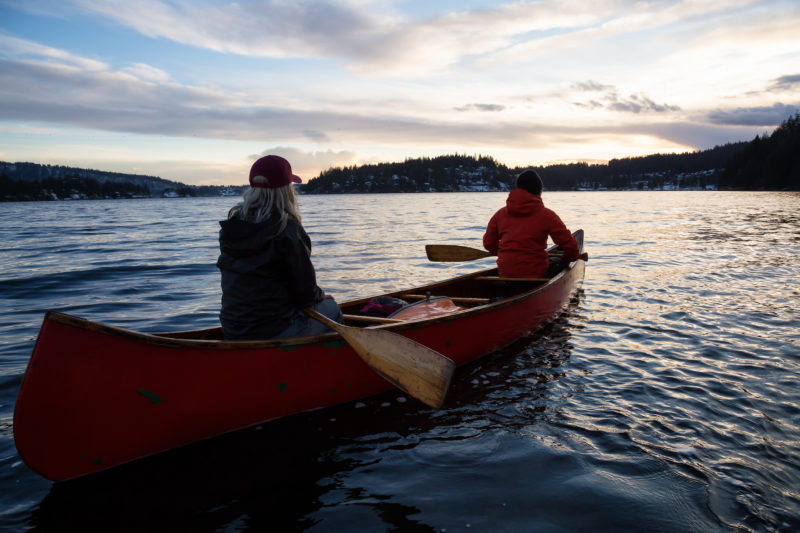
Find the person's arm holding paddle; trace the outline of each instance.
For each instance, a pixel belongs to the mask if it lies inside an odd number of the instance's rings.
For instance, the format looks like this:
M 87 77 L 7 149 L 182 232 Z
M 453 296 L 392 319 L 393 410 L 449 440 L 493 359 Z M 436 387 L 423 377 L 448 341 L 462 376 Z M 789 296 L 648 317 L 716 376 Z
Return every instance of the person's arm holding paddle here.
M 579 251 L 578 244 L 576 240 L 560 218 L 555 212 L 550 211 L 549 213 L 551 216 L 549 234 L 555 244 L 560 247 L 560 256 L 564 261 L 569 262 L 576 261 L 579 257 Z
M 283 255 L 286 262 L 285 267 L 288 274 L 287 284 L 293 300 L 298 310 L 310 308 L 337 322 L 342 322 L 342 313 L 333 296 L 325 294 L 323 290 L 318 286 L 315 271 L 311 259 L 311 241 L 301 224 L 290 224 L 286 230 L 287 237 L 284 241 Z M 298 313 L 295 319 L 305 323 L 315 333 L 329 329 L 324 323 L 314 320 L 318 325 L 308 324 L 309 317 L 304 311 L 302 315 Z
M 490 255 L 496 255 L 499 247 L 499 233 L 497 225 L 497 213 L 490 220 L 487 226 L 487 229 L 483 237 L 483 245 Z

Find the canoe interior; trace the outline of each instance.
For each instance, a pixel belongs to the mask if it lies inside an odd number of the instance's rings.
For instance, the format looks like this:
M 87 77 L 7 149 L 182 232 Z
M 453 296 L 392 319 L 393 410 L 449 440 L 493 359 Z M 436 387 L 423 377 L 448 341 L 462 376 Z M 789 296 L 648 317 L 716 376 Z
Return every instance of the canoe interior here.
M 512 282 L 484 279 L 498 276 L 497 268 L 491 268 L 427 285 L 380 294 L 340 303 L 345 318 L 344 323 L 349 326 L 390 328 L 391 324 L 366 315 L 360 311 L 373 297 L 386 296 L 399 298 L 412 303 L 426 297 L 446 296 L 454 299 L 455 303 L 464 309 L 483 308 L 502 305 L 502 302 L 545 286 L 549 281 L 516 281 Z M 185 340 L 223 341 L 222 327 L 216 327 L 207 329 L 184 331 L 153 333 L 154 336 L 172 339 Z M 579 250 L 583 251 L 583 229 L 573 233 L 579 245 Z M 272 341 L 277 345 L 293 344 L 294 338 Z M 553 253 L 559 250 L 559 246 L 551 246 L 547 251 Z
M 504 299 L 524 293 L 543 285 L 545 282 L 518 282 L 512 283 L 488 280 L 476 280 L 477 277 L 497 276 L 497 268 L 474 273 L 465 278 L 463 277 L 434 284 L 377 295 L 395 297 L 412 303 L 427 297 L 446 296 L 452 298 L 458 306 L 466 308 L 485 306 L 493 299 Z M 344 323 L 356 327 L 387 326 L 380 319 L 363 314 L 360 310 L 374 297 L 368 297 L 340 303 L 345 318 Z M 222 327 L 197 330 L 155 333 L 154 336 L 176 339 L 222 341 Z

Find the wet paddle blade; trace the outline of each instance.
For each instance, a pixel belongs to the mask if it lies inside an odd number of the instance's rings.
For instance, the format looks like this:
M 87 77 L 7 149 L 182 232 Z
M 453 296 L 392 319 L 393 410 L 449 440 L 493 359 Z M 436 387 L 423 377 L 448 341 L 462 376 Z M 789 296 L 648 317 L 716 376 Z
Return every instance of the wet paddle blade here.
M 443 355 L 417 342 L 397 334 L 384 330 L 349 327 L 333 321 L 309 308 L 304 308 L 306 313 L 337 331 L 371 369 L 398 388 L 431 407 L 440 408 L 444 402 L 455 368 L 455 363 Z
M 350 328 L 343 336 L 370 368 L 398 388 L 431 407 L 440 408 L 444 402 L 455 368 L 455 363 L 448 358 L 412 340 L 392 332 L 370 329 Z
M 482 250 L 464 246 L 454 245 L 438 245 L 430 244 L 426 246 L 426 252 L 427 256 L 430 261 L 450 262 L 469 261 L 484 258 L 491 255 L 489 252 Z

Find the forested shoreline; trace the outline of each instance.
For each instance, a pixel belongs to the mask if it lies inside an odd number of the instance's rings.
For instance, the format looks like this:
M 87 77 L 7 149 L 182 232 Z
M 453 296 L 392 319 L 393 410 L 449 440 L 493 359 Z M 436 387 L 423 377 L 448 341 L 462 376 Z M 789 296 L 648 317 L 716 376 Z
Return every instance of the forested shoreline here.
M 575 163 L 511 168 L 488 156 L 456 154 L 427 158 L 415 158 L 393 163 L 382 163 L 329 169 L 296 188 L 302 194 L 486 191 L 505 191 L 513 188 L 514 179 L 524 168 L 534 168 L 541 174 L 547 190 L 800 190 L 800 113 L 785 120 L 771 135 L 756 136 L 752 141 L 727 144 L 706 150 L 676 154 L 659 154 L 610 160 L 604 164 Z M 29 163 L 0 163 L 0 201 L 166 197 L 223 196 L 240 194 L 245 186 L 193 186 L 156 177 Z
M 488 156 L 458 154 L 428 158 L 409 159 L 399 163 L 385 163 L 330 169 L 301 188 L 307 194 L 410 192 L 503 191 L 512 189 L 515 178 L 523 169 L 532 168 L 540 173 L 548 190 L 617 190 L 714 189 L 729 157 L 743 148 L 746 143 L 737 143 L 699 152 L 680 154 L 658 154 L 641 157 L 612 160 L 605 164 L 576 163 L 526 167 L 509 167 Z

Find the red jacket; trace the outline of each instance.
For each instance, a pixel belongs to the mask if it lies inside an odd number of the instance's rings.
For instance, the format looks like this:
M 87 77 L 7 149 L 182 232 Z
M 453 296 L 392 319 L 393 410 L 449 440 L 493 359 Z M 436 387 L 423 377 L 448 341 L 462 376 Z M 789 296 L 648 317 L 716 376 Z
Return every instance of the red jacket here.
M 568 261 L 576 260 L 579 254 L 577 242 L 556 213 L 545 207 L 540 196 L 534 195 L 523 189 L 514 189 L 509 193 L 505 207 L 498 210 L 490 220 L 483 238 L 483 245 L 491 253 L 497 255 L 498 274 L 502 277 L 542 277 L 548 269 L 548 255 L 546 251 L 548 236 L 564 250 L 564 258 Z

